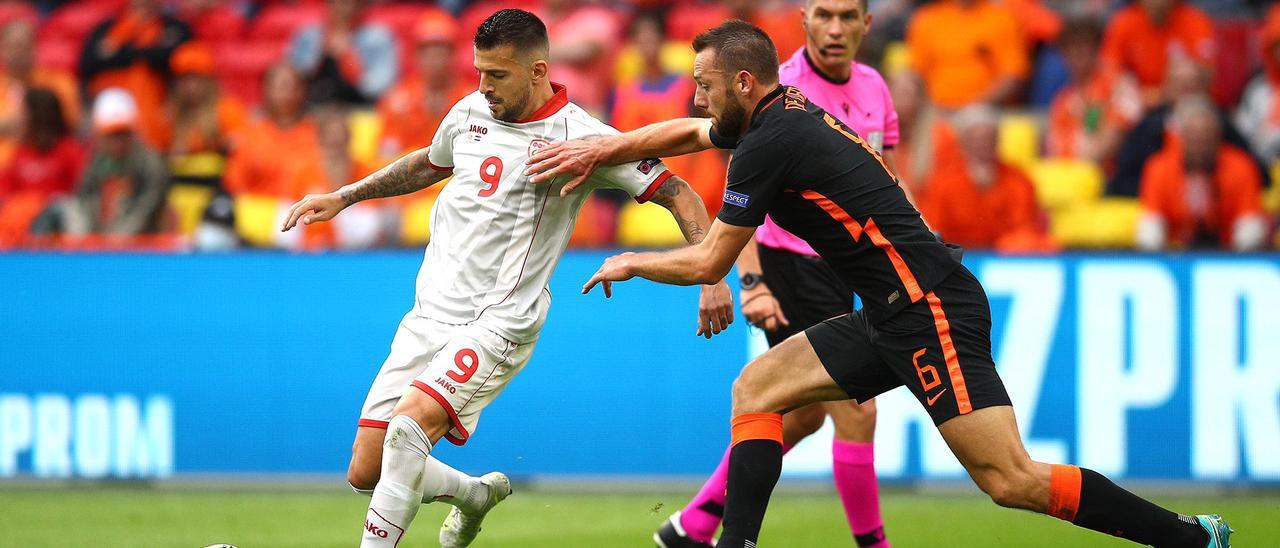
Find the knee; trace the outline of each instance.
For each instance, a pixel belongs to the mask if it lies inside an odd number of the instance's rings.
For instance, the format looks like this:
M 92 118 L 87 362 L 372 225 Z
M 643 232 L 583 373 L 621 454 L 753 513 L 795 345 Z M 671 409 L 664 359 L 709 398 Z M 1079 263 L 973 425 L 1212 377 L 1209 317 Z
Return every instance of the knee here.
M 785 432 L 788 436 L 787 442 L 793 445 L 801 439 L 813 434 L 823 425 L 826 415 L 821 406 L 815 405 L 810 405 L 789 412 L 785 415 L 785 419 L 787 428 Z
M 999 468 L 990 468 L 978 473 L 972 474 L 977 485 L 998 505 L 1006 508 L 1036 509 L 1035 496 L 1037 487 L 1035 474 L 1029 467 L 1017 466 L 1008 466 Z
M 767 412 L 761 405 L 759 388 L 748 371 L 744 370 L 734 382 L 732 388 L 732 409 L 734 415 L 748 413 Z
M 353 489 L 364 491 L 374 490 L 378 482 L 380 474 L 380 468 L 376 467 L 361 466 L 354 459 L 349 467 L 347 474 L 347 480 Z

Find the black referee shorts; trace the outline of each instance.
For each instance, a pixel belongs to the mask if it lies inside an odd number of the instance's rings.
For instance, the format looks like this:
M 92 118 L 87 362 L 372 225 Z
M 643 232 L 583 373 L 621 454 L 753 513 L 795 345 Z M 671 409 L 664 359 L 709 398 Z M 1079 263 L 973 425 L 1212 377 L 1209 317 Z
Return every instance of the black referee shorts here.
M 873 325 L 858 311 L 825 321 L 805 331 L 809 340 L 829 374 L 852 398 L 862 402 L 904 384 L 925 407 L 936 426 L 956 416 L 987 407 L 1012 404 L 997 373 L 991 351 L 991 318 L 988 300 L 978 280 L 961 265 L 922 300 L 912 304 L 883 322 Z
M 853 309 L 853 293 L 822 258 L 794 253 L 788 251 L 757 245 L 764 282 L 778 302 L 790 324 L 765 334 L 771 348 L 788 338 L 828 319 L 850 313 Z

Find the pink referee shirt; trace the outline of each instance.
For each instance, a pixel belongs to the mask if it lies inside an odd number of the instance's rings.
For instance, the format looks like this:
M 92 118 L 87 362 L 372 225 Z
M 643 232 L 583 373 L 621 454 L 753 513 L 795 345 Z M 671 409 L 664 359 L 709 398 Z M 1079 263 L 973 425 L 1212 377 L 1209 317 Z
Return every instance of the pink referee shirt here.
M 780 84 L 798 87 L 815 104 L 842 121 L 879 152 L 897 145 L 899 140 L 898 117 L 887 86 L 881 75 L 871 67 L 854 62 L 849 80 L 844 82 L 832 81 L 818 71 L 809 59 L 804 48 L 801 48 L 779 67 Z M 759 244 L 800 254 L 814 256 L 818 255 L 806 242 L 776 225 L 771 218 L 766 217 L 764 224 L 756 231 L 756 239 Z

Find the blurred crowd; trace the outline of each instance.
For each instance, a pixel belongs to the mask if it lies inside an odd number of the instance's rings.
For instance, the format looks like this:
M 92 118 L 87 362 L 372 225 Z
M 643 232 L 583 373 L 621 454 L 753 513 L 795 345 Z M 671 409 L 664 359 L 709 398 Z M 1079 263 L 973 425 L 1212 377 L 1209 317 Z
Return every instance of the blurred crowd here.
M 784 59 L 806 44 L 799 0 L 569 0 L 397 2 L 361 1 L 88 0 L 0 2 L 0 248 L 75 249 L 217 250 L 246 247 L 322 250 L 421 245 L 430 239 L 429 213 L 438 190 L 354 206 L 331 222 L 281 234 L 278 228 L 286 206 L 307 192 L 328 192 L 430 142 L 438 122 L 453 103 L 476 88 L 469 39 L 480 21 L 501 7 L 522 7 L 538 13 L 549 26 L 553 78 L 569 87 L 572 100 L 623 131 L 661 120 L 699 114 L 693 104 L 691 37 L 729 17 L 750 20 L 770 34 Z M 1036 253 L 1070 248 L 1274 250 L 1280 169 L 1280 11 L 1261 2 L 1160 0 L 869 0 L 872 23 L 858 59 L 884 73 L 898 112 L 901 138 L 895 151 L 899 179 L 942 238 L 971 248 Z M 684 238 L 662 209 L 603 192 L 588 200 L 570 243 L 579 247 L 680 245 Z M 720 205 L 727 153 L 709 151 L 668 161 L 670 167 L 693 184 L 713 215 Z

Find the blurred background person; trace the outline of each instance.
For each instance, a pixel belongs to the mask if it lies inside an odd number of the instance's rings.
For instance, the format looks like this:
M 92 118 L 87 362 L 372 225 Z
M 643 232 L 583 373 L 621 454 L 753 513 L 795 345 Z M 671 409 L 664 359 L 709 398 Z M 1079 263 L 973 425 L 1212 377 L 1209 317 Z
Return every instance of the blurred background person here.
M 127 90 L 109 87 L 95 98 L 92 111 L 92 121 L 96 137 L 94 150 L 84 174 L 70 199 L 62 202 L 61 216 L 52 228 L 71 236 L 98 234 L 125 238 L 153 232 L 157 229 L 161 207 L 168 184 L 168 174 L 161 155 L 140 138 L 140 118 L 139 107 Z
M 1260 34 L 1260 57 L 1263 70 L 1246 87 L 1235 115 L 1234 121 L 1251 145 L 1252 151 L 1260 156 L 1266 164 L 1273 165 L 1280 160 L 1280 6 L 1270 10 Z
M 118 87 L 128 91 L 137 104 L 139 115 L 138 130 L 143 139 L 153 146 L 161 142 L 165 120 L 164 104 L 169 83 L 171 54 L 181 44 L 190 38 L 190 30 L 185 23 L 163 14 L 160 0 L 130 0 L 127 9 L 117 17 L 106 20 L 94 29 L 84 43 L 79 63 L 79 75 L 87 96 L 95 96 L 104 89 Z
M 301 75 L 287 63 L 280 63 L 270 68 L 264 76 L 264 102 L 261 116 L 245 126 L 239 137 L 238 145 L 230 156 L 224 180 L 224 188 L 233 195 L 250 195 L 268 196 L 286 200 L 302 193 L 299 188 L 305 177 L 304 172 L 318 165 L 319 151 L 316 126 L 305 110 L 306 88 Z
M 327 0 L 327 17 L 322 24 L 306 26 L 295 35 L 290 46 L 288 57 L 294 68 L 306 76 L 308 87 L 307 97 L 312 104 L 336 102 L 358 105 L 373 105 L 394 83 L 399 74 L 399 57 L 394 35 L 385 27 L 363 21 L 364 2 L 360 0 Z
M 1013 12 L 1001 3 L 985 0 L 940 0 L 917 9 L 910 23 L 907 38 L 911 64 L 923 79 L 931 101 L 944 109 L 953 110 L 975 103 L 1003 104 L 1015 98 L 1029 72 L 1029 54 L 1026 41 Z
M 999 137 L 999 113 L 988 105 L 974 105 L 957 112 L 952 121 L 963 155 L 963 166 L 959 169 L 938 170 L 932 175 L 921 209 L 924 216 L 945 241 L 973 249 L 994 249 L 1010 251 L 1029 251 L 1053 248 L 1044 231 L 1044 215 L 1036 201 L 1035 190 L 1028 176 L 1021 170 L 1000 160 L 997 154 L 997 144 Z
M 921 204 L 928 191 L 928 182 L 940 166 L 953 166 L 963 161 L 955 135 L 945 115 L 930 103 L 923 83 L 919 76 L 909 70 L 901 70 L 890 76 L 888 83 L 899 121 L 899 141 L 895 149 L 895 164 L 900 184 L 910 191 L 917 204 Z
M 1212 19 L 1198 8 L 1183 0 L 1135 0 L 1115 13 L 1109 21 L 1102 47 L 1102 60 L 1135 76 L 1141 88 L 1145 104 L 1153 107 L 1162 101 L 1162 85 L 1168 72 L 1167 65 L 1172 59 L 1191 60 L 1208 68 L 1215 56 L 1214 27 Z
M 1164 98 L 1162 102 L 1147 112 L 1124 138 L 1116 157 L 1115 171 L 1105 190 L 1108 195 L 1133 197 L 1138 196 L 1143 171 L 1148 159 L 1165 147 L 1170 129 L 1170 119 L 1174 104 L 1182 98 L 1209 94 L 1211 81 L 1209 69 L 1189 59 L 1178 58 L 1170 61 L 1167 65 L 1168 74 L 1164 82 Z M 1250 150 L 1248 142 L 1235 127 L 1226 111 L 1215 108 L 1220 118 L 1220 127 L 1223 139 L 1230 144 L 1242 150 Z M 1255 158 L 1255 166 L 1262 175 L 1265 186 L 1269 186 L 1269 178 L 1264 165 Z
M 300 193 L 325 193 L 332 192 L 351 181 L 357 181 L 378 170 L 380 166 L 357 161 L 350 152 L 350 137 L 349 114 L 345 109 L 335 105 L 322 108 L 314 115 L 319 162 L 307 165 L 301 175 Z M 365 249 L 381 244 L 384 236 L 395 223 L 395 202 L 377 202 L 356 204 L 344 210 L 343 217 L 348 219 L 335 218 L 333 222 L 307 226 L 303 246 L 308 249 Z
M 1195 95 L 1179 99 L 1173 110 L 1174 134 L 1160 152 L 1149 159 L 1143 173 L 1140 196 L 1144 214 L 1138 226 L 1137 241 L 1139 249 L 1158 250 L 1169 248 L 1205 247 L 1250 251 L 1259 249 L 1265 242 L 1269 226 L 1262 207 L 1260 178 L 1254 162 L 1245 151 L 1222 141 L 1221 115 L 1207 96 Z
M 58 97 L 52 90 L 36 87 L 27 89 L 22 100 L 22 114 L 19 120 L 19 139 L 12 161 L 7 168 L 0 170 L 0 249 L 9 248 L 22 243 L 38 215 L 56 200 L 69 194 L 81 177 L 86 158 L 86 149 L 70 131 Z
M 174 182 L 219 187 L 225 170 L 226 158 L 232 148 L 234 137 L 248 122 L 248 114 L 242 103 L 234 97 L 219 92 L 213 53 L 207 45 L 199 42 L 188 42 L 175 50 L 171 60 L 171 66 L 174 82 L 166 104 L 167 124 L 159 147 L 167 153 Z
M 64 126 L 73 131 L 78 127 L 80 116 L 80 100 L 77 83 L 73 75 L 65 71 L 36 64 L 36 26 L 30 19 L 16 18 L 0 25 L 0 169 L 7 165 L 21 133 L 21 121 L 24 111 L 22 100 L 27 90 L 36 87 L 44 88 L 54 93 L 60 101 L 60 108 L 65 118 Z
M 1094 19 L 1075 19 L 1068 23 L 1060 35 L 1058 46 L 1067 68 L 1070 80 L 1067 86 L 1060 90 L 1051 103 L 1045 142 L 1046 153 L 1049 157 L 1077 159 L 1102 164 L 1108 164 L 1114 156 L 1126 132 L 1137 122 L 1143 111 L 1142 99 L 1135 81 L 1109 64 L 1100 62 L 1098 56 L 1104 27 Z
M 603 119 L 613 59 L 623 33 L 621 19 L 617 12 L 598 5 L 585 3 L 579 0 L 544 0 L 542 10 L 535 10 L 546 26 L 551 45 L 550 62 L 554 69 L 549 77 L 554 81 L 565 85 L 571 101 Z
M 376 108 L 381 128 L 377 152 L 381 159 L 388 163 L 406 153 L 429 145 L 443 117 L 457 101 L 476 90 L 475 82 L 455 69 L 452 62 L 455 57 L 455 45 L 461 37 L 457 23 L 451 18 L 435 12 L 428 12 L 412 27 L 415 43 L 413 72 L 407 75 L 381 98 Z

